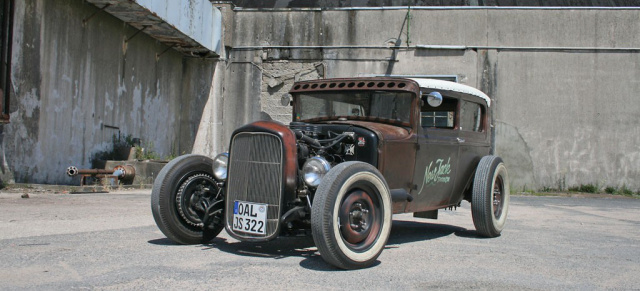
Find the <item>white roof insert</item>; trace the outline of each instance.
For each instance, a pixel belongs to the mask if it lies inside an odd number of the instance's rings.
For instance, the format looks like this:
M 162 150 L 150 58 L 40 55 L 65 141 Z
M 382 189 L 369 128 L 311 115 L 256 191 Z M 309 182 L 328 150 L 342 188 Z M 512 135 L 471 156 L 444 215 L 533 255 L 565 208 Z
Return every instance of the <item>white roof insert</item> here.
M 465 85 L 458 83 L 447 81 L 434 79 L 420 78 L 408 78 L 416 82 L 417 82 L 420 88 L 434 89 L 439 90 L 443 90 L 456 92 L 463 93 L 478 97 L 484 99 L 490 108 L 491 102 L 490 98 L 486 94 L 479 90 L 470 86 Z

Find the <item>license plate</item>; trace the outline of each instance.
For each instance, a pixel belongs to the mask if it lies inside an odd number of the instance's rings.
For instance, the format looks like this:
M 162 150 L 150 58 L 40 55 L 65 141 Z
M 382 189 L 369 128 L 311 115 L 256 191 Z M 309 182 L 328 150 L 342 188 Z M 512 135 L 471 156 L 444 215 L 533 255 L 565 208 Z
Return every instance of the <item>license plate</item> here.
M 267 204 L 263 204 L 240 201 L 235 201 L 234 206 L 234 212 L 232 228 L 235 231 L 256 234 L 266 234 L 266 226 Z

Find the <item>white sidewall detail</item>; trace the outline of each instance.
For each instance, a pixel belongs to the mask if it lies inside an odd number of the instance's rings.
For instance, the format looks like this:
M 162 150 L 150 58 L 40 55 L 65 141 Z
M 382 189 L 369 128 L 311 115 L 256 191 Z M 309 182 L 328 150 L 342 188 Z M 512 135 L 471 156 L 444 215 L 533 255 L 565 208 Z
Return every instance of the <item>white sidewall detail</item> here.
M 493 175 L 492 182 L 490 190 L 491 191 L 490 200 L 491 210 L 490 214 L 492 218 L 493 225 L 496 230 L 501 231 L 504 227 L 506 220 L 508 212 L 510 196 L 509 180 L 506 168 L 504 163 L 500 163 L 496 168 Z M 499 175 L 503 175 L 503 191 L 502 196 L 503 202 L 503 207 L 502 212 L 499 219 L 495 219 L 494 212 L 494 208 L 493 201 L 494 197 L 493 190 L 495 186 L 496 181 Z
M 333 208 L 332 221 L 332 230 L 338 246 L 342 252 L 350 259 L 357 262 L 365 262 L 378 254 L 384 247 L 387 241 L 390 231 L 392 214 L 391 216 L 390 194 L 384 182 L 373 173 L 365 172 L 359 172 L 350 177 L 341 187 L 338 194 Z M 376 187 L 380 193 L 380 199 L 382 203 L 382 212 L 383 218 L 382 227 L 380 231 L 380 236 L 375 242 L 369 250 L 361 253 L 355 252 L 348 247 L 343 241 L 339 225 L 339 215 L 340 205 L 348 190 L 355 181 L 367 181 Z

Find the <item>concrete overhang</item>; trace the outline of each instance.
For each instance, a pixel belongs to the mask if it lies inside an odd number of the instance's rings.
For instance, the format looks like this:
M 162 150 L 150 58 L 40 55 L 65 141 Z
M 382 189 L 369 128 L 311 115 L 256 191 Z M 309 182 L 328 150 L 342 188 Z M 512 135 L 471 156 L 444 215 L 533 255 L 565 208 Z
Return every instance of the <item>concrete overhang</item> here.
M 187 1 L 165 0 L 85 0 L 99 8 L 138 29 L 170 47 L 187 55 L 197 57 L 219 57 L 221 49 L 222 25 L 222 16 L 220 11 L 212 5 L 209 0 L 191 0 Z

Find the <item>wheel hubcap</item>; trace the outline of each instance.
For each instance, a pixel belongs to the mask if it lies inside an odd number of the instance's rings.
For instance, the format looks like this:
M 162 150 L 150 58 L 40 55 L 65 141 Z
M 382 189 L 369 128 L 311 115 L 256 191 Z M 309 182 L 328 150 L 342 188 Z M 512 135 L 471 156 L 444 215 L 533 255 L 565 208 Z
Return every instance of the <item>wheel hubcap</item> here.
M 365 248 L 372 244 L 375 240 L 381 224 L 378 217 L 377 211 L 377 206 L 367 192 L 360 189 L 355 189 L 348 193 L 341 204 L 339 212 L 340 230 L 342 236 L 345 241 L 353 246 Z
M 181 218 L 190 225 L 196 227 L 203 227 L 202 219 L 208 207 L 215 202 L 218 190 L 214 178 L 207 174 L 197 174 L 188 178 L 180 187 L 176 196 L 176 204 Z
M 368 207 L 363 205 L 359 202 L 357 202 L 352 205 L 351 210 L 349 213 L 349 220 L 351 228 L 359 232 L 366 231 L 368 228 L 367 220 L 369 220 L 368 215 L 369 211 Z
M 499 219 L 502 213 L 502 209 L 504 204 L 503 195 L 503 185 L 502 178 L 498 177 L 495 182 L 494 184 L 493 191 L 493 214 L 496 219 Z

